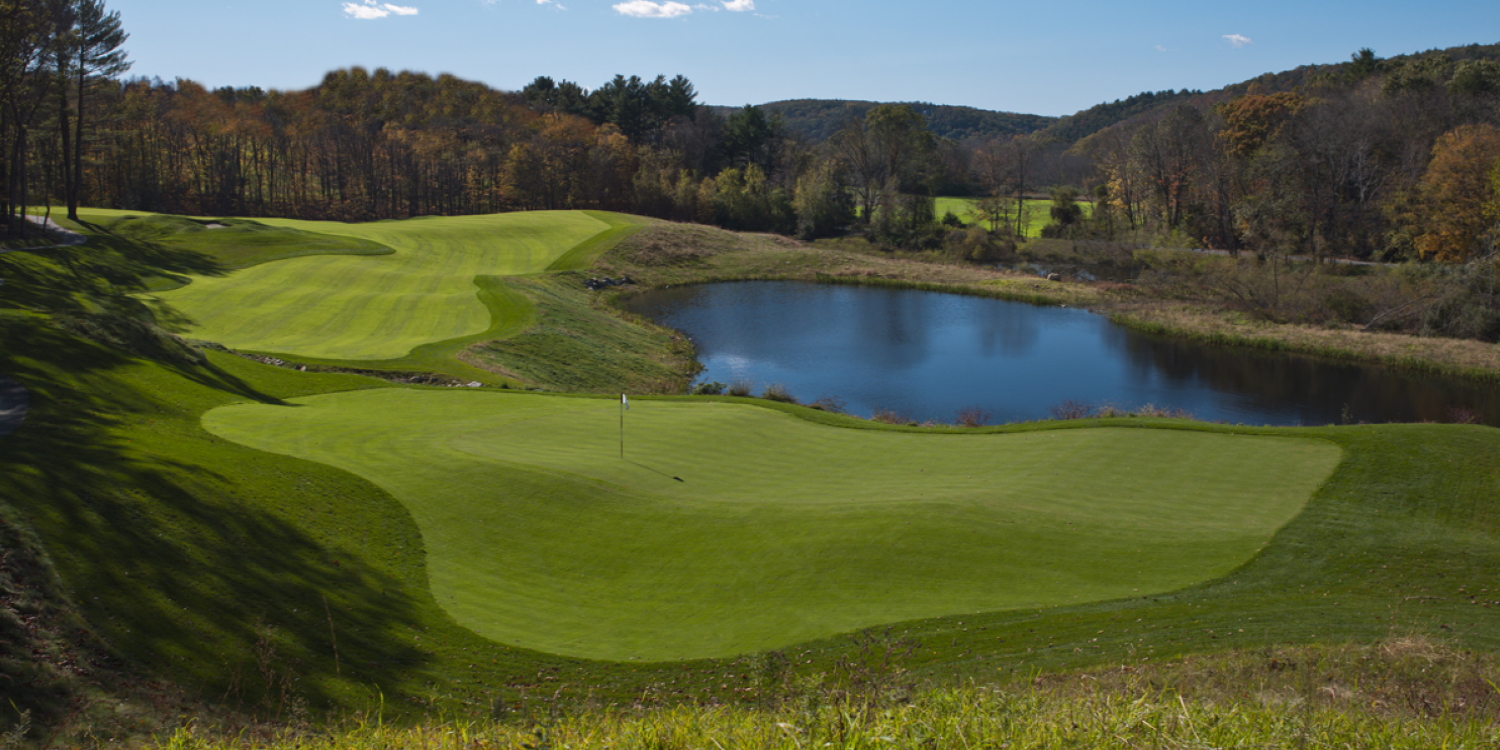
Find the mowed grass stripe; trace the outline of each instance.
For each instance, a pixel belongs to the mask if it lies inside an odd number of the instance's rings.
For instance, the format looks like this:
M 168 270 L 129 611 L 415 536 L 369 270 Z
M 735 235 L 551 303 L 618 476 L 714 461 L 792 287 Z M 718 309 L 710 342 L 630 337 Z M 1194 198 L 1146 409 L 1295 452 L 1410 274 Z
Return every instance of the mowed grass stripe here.
M 419 345 L 480 333 L 491 326 L 489 310 L 477 298 L 476 276 L 537 273 L 574 247 L 611 227 L 582 212 L 528 212 L 476 217 L 443 217 L 355 224 L 268 219 L 263 223 L 373 240 L 397 250 L 386 256 L 319 256 L 266 263 L 219 278 L 195 278 L 190 285 L 161 295 L 197 323 L 191 335 L 238 348 L 329 359 L 372 360 L 400 358 Z
M 293 407 L 242 405 L 215 410 L 203 418 L 209 431 L 256 448 L 325 462 L 372 480 L 404 502 L 423 531 L 433 593 L 460 623 L 494 640 L 549 652 L 613 660 L 725 656 L 800 642 L 867 626 L 944 615 L 1073 604 L 1165 592 L 1224 575 L 1251 558 L 1303 505 L 1339 461 L 1341 450 L 1323 441 L 1168 430 L 1109 428 L 1001 434 L 946 435 L 855 430 L 812 424 L 778 412 L 741 404 L 639 401 L 626 417 L 626 460 L 618 456 L 619 405 L 611 401 L 516 394 L 385 389 L 302 399 Z

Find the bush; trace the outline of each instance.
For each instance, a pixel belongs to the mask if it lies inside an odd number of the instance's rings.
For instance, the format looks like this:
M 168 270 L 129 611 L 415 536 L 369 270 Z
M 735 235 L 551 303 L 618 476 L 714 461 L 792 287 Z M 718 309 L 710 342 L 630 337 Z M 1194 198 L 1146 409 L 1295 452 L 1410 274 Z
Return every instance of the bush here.
M 957 425 L 965 427 L 979 427 L 988 423 L 992 416 L 988 411 L 976 406 L 971 406 L 960 409 L 957 413 L 956 420 Z
M 847 414 L 847 406 L 845 401 L 836 397 L 828 396 L 824 396 L 807 405 L 811 408 L 833 413 L 843 414 Z
M 692 390 L 690 394 L 700 396 L 719 395 L 723 394 L 726 388 L 725 384 L 715 381 L 709 381 L 697 384 Z
M 743 380 L 735 380 L 730 383 L 727 389 L 727 394 L 731 396 L 742 397 L 749 397 L 753 395 L 753 386 L 749 381 Z
M 909 416 L 895 412 L 894 410 L 876 408 L 873 413 L 870 419 L 873 421 L 889 424 L 911 424 L 913 421 Z
M 781 384 L 770 384 L 765 388 L 761 394 L 762 399 L 784 403 L 797 403 L 797 399 Z

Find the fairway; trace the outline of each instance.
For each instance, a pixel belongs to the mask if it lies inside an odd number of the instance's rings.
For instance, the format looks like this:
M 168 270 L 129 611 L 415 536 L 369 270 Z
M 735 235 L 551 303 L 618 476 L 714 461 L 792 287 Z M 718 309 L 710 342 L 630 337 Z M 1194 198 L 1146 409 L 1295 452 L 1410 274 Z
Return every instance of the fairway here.
M 1064 605 L 1166 592 L 1222 575 L 1247 561 L 1298 511 L 1339 462 L 1341 449 L 1318 440 L 1228 435 L 1169 429 L 1091 428 L 996 434 L 927 434 L 828 427 L 748 404 L 639 400 L 626 417 L 626 458 L 619 458 L 619 404 L 609 400 L 482 392 L 381 389 L 301 398 L 291 406 L 237 405 L 214 409 L 202 421 L 211 432 L 246 445 L 337 466 L 369 479 L 406 504 L 423 533 L 432 593 L 460 623 L 495 641 L 561 654 L 615 660 L 725 656 L 776 647 L 883 623 L 984 611 Z
M 195 277 L 189 285 L 160 295 L 196 323 L 189 335 L 237 348 L 330 359 L 371 360 L 399 358 L 420 345 L 480 333 L 492 325 L 490 312 L 478 298 L 475 276 L 538 273 L 581 243 L 612 228 L 609 224 L 579 211 L 511 213 L 487 216 L 437 217 L 358 224 L 271 219 L 259 220 L 264 224 L 371 240 L 396 250 L 394 254 L 371 256 L 323 255 L 270 262 L 215 278 Z

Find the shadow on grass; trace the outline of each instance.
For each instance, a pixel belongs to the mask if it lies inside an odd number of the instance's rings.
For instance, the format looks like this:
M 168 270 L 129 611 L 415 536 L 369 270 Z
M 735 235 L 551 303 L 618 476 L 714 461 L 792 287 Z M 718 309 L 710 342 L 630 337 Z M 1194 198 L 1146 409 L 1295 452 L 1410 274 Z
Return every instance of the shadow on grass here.
M 659 474 L 677 481 L 688 481 L 681 477 L 675 477 L 671 474 L 668 474 L 660 469 L 655 469 L 645 465 L 645 463 L 640 463 L 639 460 L 635 460 L 625 459 L 625 463 L 630 463 L 655 474 Z
M 629 459 L 625 459 L 626 462 L 661 476 L 669 478 L 678 482 L 686 482 L 681 478 Z
M 282 716 L 303 702 L 315 708 L 346 703 L 351 695 L 378 694 L 393 702 L 408 698 L 407 678 L 432 658 L 413 642 L 425 625 L 410 574 L 420 572 L 421 544 L 413 524 L 381 490 L 341 472 L 232 445 L 205 433 L 196 422 L 202 406 L 242 398 L 277 404 L 281 400 L 216 367 L 149 365 L 47 326 L 40 317 L 9 315 L 0 320 L 0 370 L 31 390 L 31 416 L 15 434 L 0 440 L 0 505 L 9 538 L 14 526 L 33 529 L 87 625 L 63 638 L 98 656 L 100 641 L 127 662 L 126 672 L 174 681 L 230 703 Z M 24 619 L 0 617 L 0 658 L 7 659 L 0 695 L 4 713 L 32 709 L 37 720 L 66 710 L 72 684 L 107 663 L 67 664 L 66 644 L 36 642 L 47 633 L 24 627 Z M 363 508 L 382 526 L 367 540 L 335 531 L 370 520 L 347 517 L 351 508 Z M 395 561 L 370 553 L 377 544 L 408 547 Z M 43 581 L 38 597 L 57 599 Z

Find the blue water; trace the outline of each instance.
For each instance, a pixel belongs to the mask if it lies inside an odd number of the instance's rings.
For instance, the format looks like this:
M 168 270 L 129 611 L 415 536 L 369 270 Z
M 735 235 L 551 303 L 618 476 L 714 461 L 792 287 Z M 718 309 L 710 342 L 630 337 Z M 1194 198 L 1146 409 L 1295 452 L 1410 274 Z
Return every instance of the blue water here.
M 1087 311 L 920 291 L 782 282 L 737 282 L 677 288 L 638 295 L 626 302 L 629 309 L 689 335 L 705 368 L 699 381 L 749 381 L 758 393 L 768 384 L 780 384 L 804 403 L 827 397 L 842 403 L 849 413 L 867 417 L 880 408 L 916 421 L 953 422 L 960 409 L 976 408 L 989 414 L 991 424 L 1049 418 L 1066 401 L 1131 409 L 1147 404 L 1189 412 L 1198 419 L 1233 423 L 1286 425 L 1358 422 L 1452 421 L 1468 412 L 1491 424 L 1500 424 L 1500 406 L 1494 388 L 1484 384 L 1301 356 L 1203 345 L 1131 332 Z

